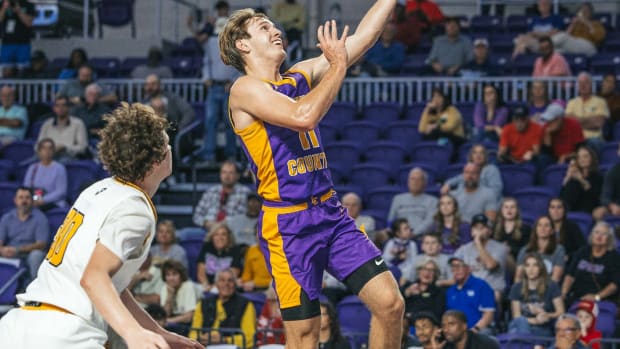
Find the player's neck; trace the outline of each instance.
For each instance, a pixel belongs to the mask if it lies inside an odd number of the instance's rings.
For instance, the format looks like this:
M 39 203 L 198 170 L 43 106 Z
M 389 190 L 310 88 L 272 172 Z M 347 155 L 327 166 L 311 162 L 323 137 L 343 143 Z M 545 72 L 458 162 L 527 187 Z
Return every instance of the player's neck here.
M 143 180 L 135 182 L 134 184 L 144 191 L 149 197 L 153 197 L 158 189 L 159 185 L 160 185 L 161 181 L 156 181 L 152 179 L 147 176 Z
M 246 75 L 254 77 L 263 80 L 274 81 L 278 81 L 282 79 L 279 68 L 280 68 L 280 65 L 263 59 L 255 62 L 249 62 L 246 66 Z

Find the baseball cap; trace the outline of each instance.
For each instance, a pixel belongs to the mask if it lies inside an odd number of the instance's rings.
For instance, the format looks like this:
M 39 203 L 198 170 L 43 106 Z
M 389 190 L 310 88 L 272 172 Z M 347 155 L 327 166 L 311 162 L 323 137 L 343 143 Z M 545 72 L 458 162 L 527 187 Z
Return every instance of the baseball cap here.
M 541 116 L 541 120 L 548 122 L 552 121 L 558 118 L 560 118 L 564 116 L 565 112 L 564 108 L 560 105 L 555 103 L 551 103 L 542 114 Z
M 455 256 L 450 257 L 448 261 L 448 264 L 451 264 L 454 260 L 459 261 L 466 265 L 467 265 L 466 261 L 461 257 L 459 256 L 453 255 Z
M 472 218 L 471 222 L 471 226 L 473 226 L 480 223 L 485 224 L 483 225 L 487 226 L 489 222 L 487 216 L 484 214 L 477 214 Z
M 512 108 L 512 118 L 528 118 L 529 116 L 529 111 L 527 107 L 523 105 L 519 105 Z
M 482 45 L 486 47 L 489 47 L 489 43 L 487 39 L 485 38 L 477 38 L 476 40 L 475 38 L 473 45 L 475 46 Z

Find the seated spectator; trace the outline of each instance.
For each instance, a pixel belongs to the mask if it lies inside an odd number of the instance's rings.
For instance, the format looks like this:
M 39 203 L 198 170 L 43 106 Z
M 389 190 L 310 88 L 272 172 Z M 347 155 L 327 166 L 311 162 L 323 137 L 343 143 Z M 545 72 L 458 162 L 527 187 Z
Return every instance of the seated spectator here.
M 450 255 L 442 253 L 442 245 L 439 235 L 432 233 L 427 233 L 422 236 L 421 243 L 421 247 L 422 253 L 417 255 L 414 259 L 413 267 L 410 271 L 406 271 L 403 276 L 404 280 L 412 282 L 417 280 L 417 267 L 421 263 L 427 260 L 433 260 L 439 268 L 439 273 L 434 277 L 436 278 L 435 285 L 440 287 L 451 286 L 453 281 L 448 262 Z
M 85 64 L 79 67 L 77 78 L 64 83 L 56 96 L 67 96 L 70 102 L 74 105 L 81 105 L 84 101 L 86 87 L 95 81 L 93 68 L 90 66 Z M 98 101 L 101 103 L 112 105 L 119 100 L 113 90 L 102 89 Z
M 342 349 L 351 349 L 350 344 L 347 339 L 344 338 L 341 332 L 338 316 L 334 307 L 331 303 L 320 301 L 320 308 L 321 313 L 320 320 L 320 327 L 318 348 L 321 349 L 335 348 Z
M 553 332 L 553 325 L 554 319 L 565 312 L 565 309 L 559 286 L 549 278 L 544 262 L 538 253 L 527 253 L 524 258 L 524 276 L 522 281 L 514 284 L 511 288 L 509 298 L 511 302 L 512 318 L 509 325 L 509 333 L 527 334 L 537 336 L 551 336 Z
M 413 348 L 432 349 L 440 348 L 438 340 L 441 338 L 441 325 L 438 320 L 438 319 L 433 313 L 425 312 L 416 312 L 416 314 L 411 317 L 410 323 L 412 323 L 415 329 L 415 333 L 418 341 L 418 346 Z M 400 346 L 403 348 L 411 348 L 412 346 Z M 409 319 L 406 313 L 405 315 L 406 319 Z M 407 330 L 410 328 L 407 325 Z
M 490 189 L 498 199 L 502 196 L 503 184 L 501 175 L 497 166 L 489 161 L 487 149 L 481 144 L 476 144 L 471 147 L 468 156 L 467 161 L 476 165 L 481 169 L 479 181 L 480 186 Z M 464 182 L 464 176 L 461 174 L 445 181 L 441 189 L 442 194 L 448 193 L 451 190 L 456 190 L 463 186 Z
M 195 119 L 195 113 L 192 107 L 185 99 L 171 91 L 162 91 L 160 78 L 154 74 L 150 74 L 145 78 L 144 91 L 144 99 L 142 102 L 149 105 L 153 99 L 160 98 L 165 106 L 167 119 L 177 131 L 170 132 L 171 140 L 176 133 L 177 132 Z
M 451 269 L 456 283 L 447 290 L 447 308 L 449 311 L 444 314 L 444 319 L 450 310 L 457 310 L 464 313 L 464 322 L 465 328 L 469 328 L 478 333 L 492 333 L 491 325 L 493 321 L 496 307 L 494 294 L 493 290 L 486 281 L 471 275 L 471 271 L 466 262 L 457 257 L 451 257 L 450 262 Z M 444 325 L 444 334 L 446 334 Z
M 372 76 L 380 76 L 397 75 L 400 71 L 405 59 L 405 53 L 406 49 L 403 44 L 395 40 L 396 28 L 394 24 L 388 23 L 385 27 L 379 41 L 367 51 L 362 64 L 362 70 Z
M 321 294 L 327 298 L 331 304 L 337 304 L 345 297 L 352 294 L 352 293 L 345 284 L 337 279 L 326 271 L 323 272 L 323 278 Z
M 509 111 L 503 100 L 500 92 L 497 87 L 491 84 L 486 84 L 483 89 L 484 93 L 483 98 L 483 102 L 476 103 L 473 116 L 474 124 L 474 141 L 479 142 L 485 141 L 498 142 L 502 129 L 508 122 Z
M 33 205 L 43 211 L 58 207 L 66 207 L 66 203 L 68 179 L 64 165 L 53 160 L 55 145 L 54 141 L 48 138 L 44 138 L 37 142 L 37 156 L 39 161 L 34 163 L 29 166 L 24 177 L 23 186 L 33 189 Z
M 56 78 L 58 74 L 48 68 L 49 61 L 45 53 L 41 50 L 34 50 L 31 55 L 31 62 L 30 66 L 22 70 L 20 78 L 25 79 L 52 79 Z
M 436 198 L 424 192 L 427 182 L 427 176 L 425 171 L 420 168 L 416 167 L 409 172 L 408 181 L 408 186 L 409 192 L 398 194 L 393 197 L 388 216 L 388 222 L 392 222 L 396 219 L 403 218 L 407 219 L 410 227 L 415 227 L 414 235 L 420 235 L 427 231 L 432 223 L 433 216 L 436 210 L 437 202 Z
M 446 304 L 446 297 L 444 289 L 436 285 L 440 274 L 440 268 L 434 260 L 429 258 L 421 261 L 415 266 L 417 277 L 412 281 L 408 281 L 401 286 L 401 291 L 405 300 L 405 313 L 413 315 L 419 312 L 429 312 L 437 316 L 442 315 L 445 310 Z
M 600 301 L 605 300 L 614 301 L 617 294 L 620 277 L 620 255 L 616 250 L 616 241 L 613 229 L 607 222 L 599 221 L 593 228 L 588 240 L 589 245 L 584 246 L 575 253 L 567 270 L 566 276 L 562 285 L 562 295 L 565 299 L 567 304 L 571 304 L 578 300 Z
M 235 243 L 234 237 L 228 227 L 224 223 L 213 226 L 206 236 L 206 239 L 198 255 L 197 274 L 197 280 L 203 287 L 204 291 L 210 291 L 213 287 L 213 285 L 217 272 L 226 269 L 231 269 L 234 273 L 235 279 L 239 276 L 241 269 L 241 255 L 239 247 Z
M 535 77 L 554 77 L 571 76 L 572 74 L 570 67 L 564 56 L 557 52 L 554 52 L 554 47 L 550 38 L 546 37 L 538 38 L 540 56 L 535 61 L 532 76 Z
M 513 58 L 528 51 L 533 52 L 537 52 L 543 49 L 539 47 L 539 39 L 544 38 L 549 38 L 564 29 L 563 17 L 553 14 L 552 9 L 552 2 L 548 0 L 538 0 L 537 5 L 539 14 L 533 17 L 531 21 L 528 25 L 528 32 L 520 35 L 514 40 L 515 46 L 513 52 Z
M 413 234 L 406 218 L 399 218 L 394 221 L 392 225 L 392 230 L 394 237 L 388 240 L 383 250 L 383 254 L 382 256 L 385 261 L 387 266 L 391 268 L 396 267 L 400 270 L 401 276 L 406 272 L 410 270 L 417 252 L 417 244 L 412 240 Z
M 253 347 L 253 339 L 256 332 L 256 321 L 257 317 L 255 308 L 252 302 L 243 297 L 237 293 L 235 288 L 236 272 L 231 269 L 223 269 L 217 272 L 216 280 L 217 296 L 208 296 L 199 301 L 195 309 L 191 325 L 192 330 L 190 330 L 189 337 L 199 341 L 202 345 L 225 343 L 233 343 L 239 347 L 248 349 Z M 242 344 L 243 340 L 242 336 L 218 332 L 219 328 L 239 328 L 243 332 L 245 339 L 245 346 Z M 213 329 L 209 332 L 202 332 L 207 328 Z
M 161 276 L 165 283 L 165 287 L 162 288 L 160 294 L 160 304 L 165 310 L 167 315 L 166 320 L 167 325 L 190 325 L 198 301 L 201 297 L 196 291 L 194 284 L 188 277 L 187 270 L 180 262 L 173 260 L 168 260 L 161 266 Z
M 44 122 L 41 127 L 38 137 L 37 143 L 46 138 L 51 139 L 55 145 L 54 152 L 54 158 L 61 162 L 66 162 L 87 156 L 88 138 L 86 129 L 82 120 L 69 114 L 69 101 L 67 97 L 63 96 L 58 96 L 55 100 L 53 108 L 55 115 Z
M 139 269 L 133 276 L 127 288 L 143 308 L 152 305 L 160 305 L 160 293 L 166 286 L 160 268 L 152 263 L 153 258 L 150 252 L 147 257 Z M 165 315 L 164 317 L 164 325 L 165 323 Z
M 620 121 L 620 91 L 617 90 L 616 78 L 615 74 L 605 74 L 602 83 L 600 91 L 599 96 L 605 99 L 607 103 L 610 114 L 610 121 L 613 126 Z
M 596 325 L 599 309 L 596 302 L 585 300 L 583 300 L 578 303 L 576 314 L 581 326 L 581 335 L 580 339 L 584 344 L 588 345 L 593 349 L 600 349 L 602 336 L 602 332 L 596 329 Z
M 471 235 L 472 241 L 460 247 L 455 251 L 454 256 L 464 261 L 470 268 L 473 275 L 487 282 L 494 291 L 497 304 L 500 304 L 506 284 L 505 273 L 506 275 L 506 256 L 509 250 L 507 246 L 492 239 L 492 233 L 489 220 L 484 214 L 477 214 L 472 218 L 471 225 Z
M 598 151 L 601 149 L 604 143 L 602 130 L 605 123 L 610 116 L 609 110 L 605 99 L 592 94 L 593 88 L 591 74 L 584 72 L 579 74 L 577 81 L 578 87 L 578 96 L 568 101 L 566 108 L 566 115 L 576 118 L 581 124 L 586 141 L 591 147 Z
M 489 55 L 489 41 L 485 38 L 479 38 L 474 41 L 473 57 L 460 71 L 461 76 L 469 78 L 475 78 L 500 75 L 499 69 L 491 61 Z
M 153 258 L 153 265 L 161 266 L 166 260 L 174 260 L 180 262 L 188 270 L 188 258 L 185 250 L 181 245 L 177 244 L 176 232 L 176 228 L 173 221 L 165 219 L 159 222 L 156 231 L 156 244 L 151 247 L 150 252 Z
M 554 233 L 551 219 L 547 216 L 541 216 L 536 221 L 534 225 L 534 232 L 531 234 L 529 243 L 521 249 L 517 258 L 517 267 L 515 275 L 515 283 L 523 281 L 524 275 L 524 266 L 526 253 L 538 253 L 543 259 L 547 272 L 553 282 L 559 283 L 564 273 L 565 261 L 566 254 L 563 246 L 558 243 Z
M 4 85 L 0 91 L 0 100 L 2 105 L 0 107 L 0 147 L 17 140 L 23 140 L 28 126 L 28 114 L 26 108 L 15 103 L 15 90 L 12 86 Z
M 493 236 L 496 241 L 504 243 L 508 247 L 509 251 L 506 257 L 506 267 L 509 275 L 514 275 L 516 268 L 516 260 L 520 249 L 526 245 L 530 238 L 531 229 L 529 225 L 525 224 L 521 218 L 520 209 L 516 200 L 510 197 L 506 197 L 501 201 L 499 212 L 494 227 L 494 232 Z
M 567 210 L 565 202 L 560 198 L 552 198 L 548 205 L 548 211 L 547 213 L 552 221 L 553 229 L 558 242 L 560 244 L 564 247 L 566 253 L 569 258 L 576 251 L 586 244 L 586 242 L 583 236 L 580 226 L 567 218 Z
M 529 110 L 529 116 L 531 120 L 539 124 L 545 124 L 541 119 L 542 114 L 544 113 L 550 103 L 549 93 L 546 82 L 540 80 L 536 80 L 531 82 L 528 91 L 528 99 L 527 106 Z
M 286 50 L 287 52 L 287 56 L 293 57 L 292 63 L 302 60 L 301 53 L 302 49 L 301 45 L 303 32 L 306 28 L 306 20 L 308 16 L 304 5 L 296 0 L 281 0 L 274 3 L 271 10 L 271 18 L 280 25 L 282 26 L 289 44 Z
M 496 210 L 499 199 L 491 189 L 480 185 L 480 174 L 481 170 L 479 166 L 474 163 L 470 162 L 464 166 L 463 175 L 463 185 L 450 192 L 452 196 L 456 199 L 461 215 L 462 221 L 469 223 L 474 215 L 478 214 L 482 210 L 489 219 L 489 220 L 494 221 L 496 217 Z
M 244 213 L 226 217 L 225 222 L 233 233 L 235 240 L 238 244 L 246 247 L 254 244 L 256 236 L 256 226 L 259 214 L 260 214 L 262 202 L 259 196 L 254 193 L 248 193 L 246 204 L 247 202 L 246 212 Z
M 221 165 L 220 172 L 220 184 L 212 186 L 204 192 L 199 202 L 194 211 L 193 218 L 193 223 L 198 226 L 201 226 L 208 230 L 217 223 L 224 221 L 226 217 L 231 216 L 245 214 L 247 209 L 247 198 L 250 193 L 250 189 L 244 185 L 238 183 L 239 177 L 239 172 L 235 163 L 231 161 L 226 161 Z
M 581 331 L 581 325 L 579 319 L 573 314 L 566 313 L 559 316 L 555 326 L 555 340 L 549 349 L 586 349 L 589 348 L 580 341 Z
M 79 68 L 84 65 L 88 64 L 89 59 L 86 51 L 82 48 L 76 48 L 71 51 L 66 67 L 61 70 L 58 76 L 58 79 L 65 80 L 73 79 L 77 77 Z
M 85 98 L 84 102 L 76 106 L 72 109 L 71 114 L 81 119 L 85 125 L 89 138 L 98 138 L 99 131 L 104 125 L 103 115 L 108 113 L 112 110 L 107 105 L 100 102 L 101 91 L 102 91 L 101 87 L 95 83 L 90 83 L 85 89 Z
M 441 245 L 441 252 L 451 255 L 462 245 L 470 241 L 469 224 L 462 222 L 457 202 L 454 196 L 448 194 L 444 194 L 439 198 L 436 215 L 433 218 L 433 223 L 430 228 L 429 232 L 437 236 Z
M 252 292 L 266 290 L 272 282 L 272 278 L 266 264 L 264 255 L 261 250 L 255 234 L 255 243 L 248 247 L 245 253 L 242 273 L 239 280 L 239 287 L 246 292 Z
M 441 35 L 435 38 L 428 59 L 430 66 L 430 71 L 436 75 L 442 75 L 453 76 L 457 75 L 460 69 L 473 59 L 473 54 L 472 45 L 470 39 L 460 34 L 460 26 L 457 18 L 452 17 L 446 19 L 444 23 L 446 35 Z
M 485 334 L 484 331 L 479 330 L 475 327 L 471 328 L 469 325 L 470 321 L 467 313 L 457 310 L 449 310 L 442 316 L 442 331 L 445 338 L 444 349 L 478 348 L 493 349 L 499 349 L 500 347 L 497 341 Z
M 437 140 L 445 138 L 451 142 L 456 148 L 464 142 L 464 128 L 462 118 L 458 109 L 451 104 L 451 99 L 450 95 L 445 93 L 439 88 L 435 88 L 432 93 L 432 97 L 423 111 L 418 128 L 424 139 L 429 140 Z
M 396 28 L 395 36 L 394 39 L 405 46 L 406 53 L 413 53 L 416 49 L 421 38 L 422 32 L 426 27 L 427 23 L 425 22 L 425 18 L 421 18 L 418 14 L 418 12 L 413 12 L 407 13 L 406 10 L 405 4 L 398 2 L 395 7 L 392 22 Z
M 516 106 L 512 112 L 512 122 L 503 127 L 500 139 L 498 154 L 498 160 L 505 163 L 521 163 L 533 160 L 540 152 L 540 143 L 542 135 L 542 127 L 530 120 L 527 109 L 523 106 Z
M 447 20 L 440 8 L 435 2 L 428 0 L 406 0 L 405 5 L 407 15 L 416 15 L 424 24 L 423 28 L 424 32 L 434 32 L 436 28 Z
M 362 207 L 362 200 L 355 192 L 351 192 L 344 194 L 341 201 L 343 206 L 347 209 L 347 212 L 350 217 L 355 220 L 356 227 L 366 233 L 371 241 L 374 241 L 375 237 L 375 221 L 373 217 L 368 215 L 364 215 L 360 214 Z
M 265 291 L 266 298 L 265 303 L 257 320 L 256 343 L 254 344 L 258 347 L 268 344 L 285 344 L 284 325 L 279 305 L 275 291 L 272 286 Z
M 587 2 L 581 4 L 576 14 L 571 20 L 571 22 L 565 31 L 559 32 L 552 36 L 552 40 L 557 50 L 564 54 L 585 55 L 591 57 L 597 53 L 597 47 L 601 45 L 604 40 L 606 33 L 605 29 L 600 21 L 593 19 L 593 8 L 591 3 Z
M 15 193 L 14 200 L 15 208 L 4 214 L 0 220 L 0 257 L 15 259 L 20 259 L 28 269 L 30 280 L 36 278 L 39 267 L 45 258 L 47 245 L 50 240 L 50 232 L 47 218 L 42 212 L 33 206 L 33 201 L 31 189 L 24 187 L 19 187 Z
M 132 79 L 146 79 L 147 76 L 153 74 L 157 76 L 161 79 L 168 79 L 173 78 L 173 74 L 171 70 L 168 66 L 162 64 L 163 54 L 160 48 L 156 47 L 151 47 L 148 52 L 147 56 L 147 60 L 146 64 L 138 65 L 132 70 L 130 74 Z
M 620 163 L 613 166 L 606 174 L 603 182 L 601 198 L 601 204 L 602 206 L 596 209 L 593 214 L 595 219 L 601 219 L 606 214 L 610 214 L 616 216 L 620 216 Z M 618 152 L 618 156 L 620 156 L 620 146 Z
M 590 214 L 599 204 L 603 181 L 603 178 L 598 169 L 598 156 L 590 147 L 583 145 L 577 149 L 576 158 L 570 161 L 567 171 L 562 184 L 561 197 L 566 204 L 567 211 L 578 211 Z
M 580 124 L 576 119 L 569 117 L 565 117 L 565 112 L 563 107 L 556 103 L 551 103 L 541 116 L 541 121 L 545 122 L 542 133 L 541 150 L 541 155 L 551 158 L 556 162 L 560 164 L 566 163 L 575 153 L 578 145 L 584 142 L 583 131 Z

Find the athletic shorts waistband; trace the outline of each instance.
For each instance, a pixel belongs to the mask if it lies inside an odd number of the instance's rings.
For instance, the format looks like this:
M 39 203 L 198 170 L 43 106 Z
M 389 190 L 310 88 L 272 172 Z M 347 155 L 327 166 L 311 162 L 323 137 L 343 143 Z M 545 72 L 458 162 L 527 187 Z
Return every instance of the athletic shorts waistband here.
M 335 189 L 331 189 L 326 192 L 322 194 L 317 195 L 313 195 L 306 199 L 306 201 L 298 203 L 283 202 L 263 201 L 263 205 L 262 209 L 268 211 L 275 211 L 279 213 L 291 213 L 300 211 L 305 210 L 311 207 L 316 206 L 328 200 L 333 197 L 336 193 Z
M 26 310 L 47 310 L 58 311 L 63 313 L 72 314 L 71 312 L 63 308 L 56 306 L 52 304 L 40 302 L 28 301 L 30 302 L 25 302 L 25 304 L 19 308 Z

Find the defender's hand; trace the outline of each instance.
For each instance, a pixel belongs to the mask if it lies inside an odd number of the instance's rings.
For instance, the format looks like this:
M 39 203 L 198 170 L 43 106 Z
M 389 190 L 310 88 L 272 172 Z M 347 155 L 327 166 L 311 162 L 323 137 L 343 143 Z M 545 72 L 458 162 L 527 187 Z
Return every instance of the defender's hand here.
M 317 46 L 321 49 L 326 59 L 332 66 L 335 65 L 341 64 L 346 67 L 348 60 L 348 55 L 345 44 L 348 35 L 349 27 L 345 26 L 342 34 L 339 40 L 335 19 L 327 22 L 324 25 L 319 27 L 317 31 L 317 35 L 319 43 Z

